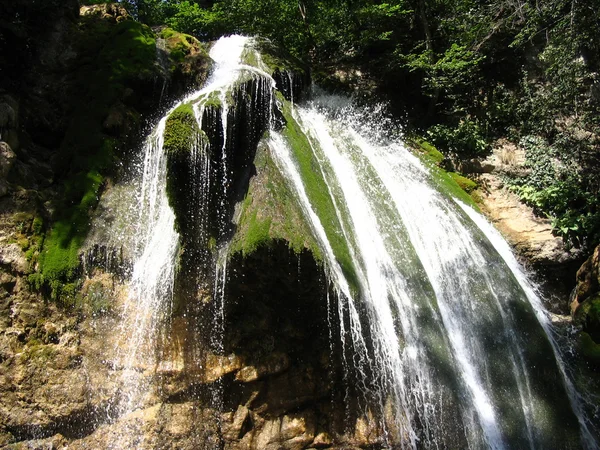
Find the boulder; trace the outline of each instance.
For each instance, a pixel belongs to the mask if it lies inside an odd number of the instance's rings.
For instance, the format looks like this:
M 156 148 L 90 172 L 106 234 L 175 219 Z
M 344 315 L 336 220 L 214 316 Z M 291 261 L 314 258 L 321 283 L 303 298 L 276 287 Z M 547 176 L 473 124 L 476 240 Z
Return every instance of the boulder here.
M 0 179 L 5 179 L 13 166 L 16 159 L 16 155 L 11 148 L 7 142 L 0 141 Z

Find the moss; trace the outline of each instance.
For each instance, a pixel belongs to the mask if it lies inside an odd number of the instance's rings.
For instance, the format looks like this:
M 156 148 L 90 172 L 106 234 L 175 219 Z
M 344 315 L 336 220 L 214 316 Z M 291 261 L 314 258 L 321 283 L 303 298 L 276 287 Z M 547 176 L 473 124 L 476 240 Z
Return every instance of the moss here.
M 53 359 L 56 355 L 56 348 L 52 345 L 45 345 L 40 341 L 36 339 L 30 339 L 30 340 L 22 353 L 20 357 L 22 362 L 29 362 L 44 363 L 49 361 Z
M 40 217 L 35 217 L 32 224 L 32 227 L 34 235 L 41 235 L 43 231 L 43 224 L 44 226 L 43 219 Z
M 289 248 L 298 254 L 305 249 L 309 249 L 317 261 L 322 260 L 322 256 L 311 233 L 310 229 L 300 212 L 300 208 L 292 192 L 271 157 L 269 150 L 264 141 L 259 146 L 256 153 L 254 163 L 258 174 L 251 181 L 248 192 L 241 207 L 237 230 L 230 248 L 230 254 L 241 252 L 244 256 L 248 256 L 261 246 L 269 244 L 277 240 L 283 240 L 287 242 Z
M 186 57 L 193 53 L 198 51 L 199 43 L 196 38 L 190 35 L 178 32 L 170 28 L 165 28 L 160 32 L 159 37 L 165 39 L 170 56 L 173 61 L 180 63 L 184 61 Z
M 173 111 L 169 116 L 166 122 L 164 133 L 164 141 L 163 148 L 167 154 L 187 154 L 191 149 L 197 134 L 200 131 L 195 117 L 193 109 L 191 104 L 182 104 Z
M 587 332 L 581 332 L 579 339 L 578 345 L 580 354 L 589 362 L 595 366 L 595 367 L 600 368 L 600 344 L 597 344 Z
M 188 190 L 198 181 L 191 178 L 190 170 L 193 163 L 190 158 L 192 148 L 206 148 L 207 138 L 203 131 L 198 126 L 191 104 L 182 104 L 173 111 L 167 119 L 163 136 L 164 140 L 163 148 L 167 155 L 167 195 L 170 205 L 173 209 L 176 217 L 176 227 L 178 231 L 183 233 L 184 237 L 192 238 L 190 234 L 196 232 L 190 228 L 194 225 L 188 220 L 190 211 L 198 206 L 190 204 L 191 198 Z
M 197 102 L 201 104 L 206 108 L 210 108 L 210 107 L 218 109 L 222 107 L 221 99 L 221 95 L 220 91 L 213 91 L 206 95 L 201 97 Z
M 426 141 L 418 137 L 409 137 L 406 141 L 408 145 L 421 160 L 430 168 L 434 185 L 442 192 L 449 196 L 460 200 L 479 211 L 477 204 L 477 198 L 479 198 L 475 191 L 477 184 L 473 181 L 456 173 L 447 172 L 439 166 L 445 157 L 432 145 Z M 469 194 L 475 194 L 474 196 Z
M 96 17 L 86 17 L 81 20 L 80 28 L 74 32 L 73 39 L 76 51 L 80 55 L 79 64 L 73 73 L 75 90 L 79 95 L 73 96 L 71 107 L 72 118 L 60 146 L 58 162 L 55 169 L 64 187 L 60 202 L 55 205 L 58 213 L 44 243 L 44 247 L 40 257 L 40 276 L 35 277 L 34 284 L 40 288 L 49 287 L 51 297 L 57 299 L 63 294 L 70 295 L 65 287 L 74 281 L 79 272 L 79 250 L 87 234 L 89 227 L 90 213 L 96 205 L 105 176 L 110 173 L 118 155 L 118 147 L 128 136 L 122 136 L 119 140 L 104 134 L 102 127 L 111 107 L 123 99 L 126 88 L 132 86 L 136 88 L 143 82 L 151 85 L 155 73 L 156 45 L 154 35 L 149 27 L 134 21 L 126 21 L 114 24 Z
M 418 152 L 421 156 L 425 158 L 430 162 L 438 166 L 441 164 L 444 159 L 444 155 L 431 144 L 425 140 L 418 137 L 412 138 L 407 138 L 407 145 Z
M 477 183 L 472 180 L 457 173 L 453 172 L 449 172 L 450 177 L 455 181 L 462 190 L 469 194 L 474 191 L 477 187 Z
M 245 255 L 249 254 L 255 251 L 256 249 L 270 240 L 270 236 L 269 232 L 271 224 L 271 219 L 267 218 L 263 220 L 257 217 L 257 211 L 254 210 L 249 219 L 248 228 L 245 235 L 245 239 L 243 242 L 242 253 Z
M 283 133 L 293 151 L 304 185 L 308 198 L 324 229 L 335 256 L 346 278 L 349 282 L 351 289 L 358 291 L 359 284 L 348 245 L 343 235 L 342 228 L 337 215 L 335 207 L 331 198 L 326 184 L 312 150 L 310 143 L 293 117 L 288 102 L 280 98 L 284 105 L 283 112 L 287 123 Z
M 588 333 L 596 340 L 600 340 L 600 294 L 596 294 L 585 300 L 577 309 L 574 318 L 576 324 L 582 327 L 584 331 Z

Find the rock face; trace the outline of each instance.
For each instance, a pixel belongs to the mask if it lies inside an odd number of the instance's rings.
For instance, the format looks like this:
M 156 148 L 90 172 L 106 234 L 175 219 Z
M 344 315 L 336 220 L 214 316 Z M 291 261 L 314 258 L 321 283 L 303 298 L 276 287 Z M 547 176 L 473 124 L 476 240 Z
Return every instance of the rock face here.
M 82 279 L 50 282 L 39 277 L 50 229 L 59 223 L 61 187 L 74 171 L 83 170 L 65 152 L 82 144 L 77 129 L 91 126 L 99 141 L 126 145 L 140 133 L 139 114 L 156 110 L 163 86 L 174 95 L 181 94 L 183 83 L 203 81 L 208 65 L 201 45 L 190 37 L 164 29 L 157 30 L 156 49 L 150 31 L 133 22 L 119 4 L 83 8 L 79 19 L 71 8 L 39 30 L 45 44 L 31 54 L 30 64 L 20 67 L 14 59 L 10 65 L 32 83 L 27 86 L 10 85 L 10 92 L 0 91 L 0 129 L 2 135 L 0 173 L 8 188 L 0 203 L 0 446 L 8 448 L 129 448 L 228 449 L 383 448 L 386 437 L 376 426 L 367 399 L 346 404 L 344 398 L 353 396 L 352 374 L 343 377 L 341 349 L 332 346 L 328 333 L 336 331 L 335 295 L 331 290 L 315 244 L 271 160 L 268 147 L 259 143 L 266 128 L 266 115 L 253 114 L 253 123 L 238 121 L 253 105 L 247 99 L 268 86 L 252 80 L 242 83 L 233 95 L 238 105 L 229 111 L 228 121 L 235 136 L 225 149 L 233 173 L 219 227 L 218 244 L 231 240 L 222 327 L 215 327 L 214 286 L 197 282 L 199 268 L 180 274 L 170 320 L 159 324 L 156 365 L 139 364 L 131 369 L 119 364 L 122 334 L 118 331 L 125 311 L 132 242 L 121 240 L 109 225 L 127 228 L 133 216 L 115 217 L 115 210 L 134 201 L 130 187 L 117 181 L 120 173 L 110 173 L 92 194 L 104 196 L 96 212 L 106 228 L 96 226 L 75 263 Z M 107 71 L 123 62 L 120 53 L 112 53 L 129 33 L 156 52 L 156 65 L 140 61 L 113 76 L 125 81 L 119 92 L 89 91 L 85 82 L 69 79 L 70 70 L 102 55 L 107 58 Z M 119 409 L 123 388 L 134 371 L 148 391 L 136 407 L 123 414 Z M 281 68 L 273 74 L 285 97 L 298 99 L 308 82 L 305 76 L 293 76 Z M 206 137 L 213 149 L 223 149 L 219 104 L 205 109 L 205 122 L 213 124 Z M 110 99 L 90 116 L 72 102 L 74 92 L 81 98 Z M 257 216 L 261 227 L 267 215 L 273 215 L 265 234 L 256 237 Z M 121 42 L 98 48 L 118 27 Z M 206 240 L 203 258 L 215 257 Z M 86 142 L 81 152 L 96 148 L 95 143 Z M 181 260 L 199 254 L 183 250 Z M 271 97 L 259 99 L 263 111 Z M 170 56 L 180 50 L 181 61 Z M 49 86 L 63 86 L 51 94 Z M 85 207 L 94 210 L 95 200 Z
M 581 332 L 579 338 L 579 349 L 584 358 L 597 370 L 600 370 L 600 246 L 598 246 L 577 272 L 577 285 L 575 291 L 575 296 L 571 305 L 573 315 L 575 324 L 581 328 Z
M 496 148 L 492 156 L 479 165 L 483 166 L 493 166 L 494 170 L 476 171 L 470 173 L 479 173 L 477 177 L 480 187 L 478 193 L 481 200 L 480 206 L 483 211 L 513 247 L 523 264 L 537 275 L 551 302 L 550 306 L 557 312 L 566 313 L 567 303 L 577 269 L 582 261 L 582 253 L 577 249 L 566 247 L 562 239 L 553 234 L 550 219 L 536 215 L 532 208 L 521 202 L 518 197 L 505 186 L 502 180 L 502 173 L 523 170 L 524 157 L 517 148 L 507 142 Z

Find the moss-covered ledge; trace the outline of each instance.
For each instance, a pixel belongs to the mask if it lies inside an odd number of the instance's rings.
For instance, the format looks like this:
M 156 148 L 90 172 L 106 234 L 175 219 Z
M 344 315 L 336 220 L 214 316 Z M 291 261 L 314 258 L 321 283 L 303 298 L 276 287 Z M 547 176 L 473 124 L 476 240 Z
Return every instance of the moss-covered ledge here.
M 476 182 L 458 173 L 445 171 L 442 166 L 445 158 L 443 154 L 433 145 L 419 137 L 409 137 L 405 139 L 407 147 L 429 168 L 434 185 L 442 192 L 448 196 L 462 201 L 472 207 L 477 211 L 481 211 L 477 203 L 479 198 L 476 190 L 478 186 Z
M 237 205 L 234 221 L 236 225 L 236 231 L 232 239 L 229 251 L 231 255 L 240 254 L 245 257 L 256 251 L 259 247 L 268 246 L 278 240 L 286 241 L 290 250 L 298 254 L 307 248 L 317 261 L 322 261 L 322 255 L 310 228 L 302 214 L 294 193 L 290 188 L 274 162 L 266 139 L 262 139 L 258 146 L 254 161 L 256 173 L 250 180 L 248 190 L 243 201 Z

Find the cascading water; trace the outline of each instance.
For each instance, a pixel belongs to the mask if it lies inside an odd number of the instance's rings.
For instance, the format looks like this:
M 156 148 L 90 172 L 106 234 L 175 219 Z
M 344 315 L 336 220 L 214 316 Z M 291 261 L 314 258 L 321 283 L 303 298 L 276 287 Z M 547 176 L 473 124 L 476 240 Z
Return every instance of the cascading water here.
M 539 302 L 532 306 L 531 290 L 522 289 L 521 281 L 467 216 L 459 206 L 433 187 L 435 181 L 427 169 L 400 144 L 386 140 L 370 119 L 350 107 L 338 105 L 343 99 L 329 97 L 314 101 L 310 107 L 298 107 L 290 119 L 297 121 L 308 140 L 313 159 L 317 161 L 327 190 L 334 200 L 338 229 L 327 234 L 305 191 L 308 180 L 293 142 L 285 132 L 272 134 L 270 144 L 283 171 L 289 176 L 324 248 L 335 233 L 343 235 L 352 257 L 358 288 L 351 295 L 345 287 L 348 279 L 339 266 L 340 254 L 325 253 L 345 305 L 350 337 L 357 343 L 363 336 L 362 329 L 368 328 L 373 343 L 371 352 L 363 345 L 354 345 L 351 351 L 363 353 L 353 361 L 368 365 L 360 373 L 377 374 L 379 395 L 391 398 L 395 407 L 395 427 L 405 439 L 402 447 L 537 448 L 579 448 L 576 419 L 569 411 L 571 404 L 578 414 L 577 401 L 566 379 L 556 350 L 535 317 Z M 585 423 L 581 422 L 584 446 L 595 447 Z M 362 307 L 366 310 L 364 317 L 349 313 Z M 383 397 L 376 400 L 383 412 Z
M 222 356 L 234 196 L 235 167 L 250 165 L 256 145 L 262 141 L 290 188 L 320 248 L 334 292 L 323 299 L 340 321 L 328 334 L 339 346 L 348 384 L 346 397 L 356 394 L 363 416 L 376 423 L 383 437 L 383 448 L 489 448 L 494 449 L 597 448 L 591 431 L 581 413 L 575 391 L 568 380 L 540 303 L 499 238 L 473 209 L 443 193 L 436 176 L 401 144 L 385 135 L 365 113 L 358 112 L 343 99 L 323 96 L 307 105 L 293 103 L 294 81 L 288 72 L 281 77 L 291 94 L 289 102 L 276 92 L 276 83 L 248 38 L 233 36 L 219 40 L 210 51 L 216 66 L 206 87 L 186 97 L 166 114 L 147 141 L 139 194 L 138 248 L 126 302 L 115 363 L 122 371 L 121 400 L 110 409 L 112 415 L 123 416 L 140 407 L 152 394 L 152 371 L 169 369 L 154 347 L 175 314 L 189 321 L 190 312 L 176 305 L 197 295 L 202 286 L 211 286 L 211 314 L 206 339 L 210 352 Z M 194 122 L 188 152 L 166 154 L 165 134 L 170 115 L 190 104 Z M 218 409 L 224 388 L 216 376 L 212 405 Z M 188 184 L 176 190 L 176 168 Z
M 238 79 L 240 68 L 240 57 L 247 39 L 240 36 L 219 40 L 209 53 L 215 64 L 214 72 L 206 86 L 199 91 L 193 93 L 170 109 L 160 121 L 146 141 L 143 161 L 140 165 L 139 193 L 135 208 L 139 213 L 135 232 L 137 236 L 133 267 L 127 300 L 124 304 L 113 365 L 121 369 L 120 397 L 107 408 L 109 420 L 114 420 L 143 406 L 152 395 L 152 375 L 157 369 L 168 370 L 164 361 L 159 361 L 156 349 L 160 332 L 164 330 L 173 313 L 173 299 L 177 260 L 180 244 L 180 236 L 176 229 L 174 212 L 169 203 L 167 192 L 167 156 L 164 150 L 164 135 L 168 117 L 182 104 L 217 93 L 224 99 L 228 88 Z M 211 179 L 214 175 L 206 149 L 201 140 L 193 139 L 190 145 L 190 176 L 198 182 L 192 184 L 193 200 L 199 208 L 190 208 L 190 221 L 199 226 L 195 231 L 204 231 L 207 227 L 207 214 L 193 215 L 207 206 Z M 216 270 L 222 280 L 216 286 L 215 297 L 221 297 L 226 273 L 225 267 Z M 203 103 L 197 103 L 196 119 L 201 128 L 203 117 Z M 122 435 L 132 434 L 141 436 L 140 431 L 126 425 Z M 223 108 L 223 136 L 227 136 L 227 108 Z M 127 440 L 115 443 L 116 448 L 128 448 L 132 443 Z M 226 137 L 223 141 L 223 164 L 226 174 Z M 224 176 L 220 183 L 226 189 L 228 177 Z M 135 446 L 142 446 L 143 442 L 133 440 Z M 196 235 L 192 240 L 200 239 Z M 220 258 L 218 264 L 224 264 Z

